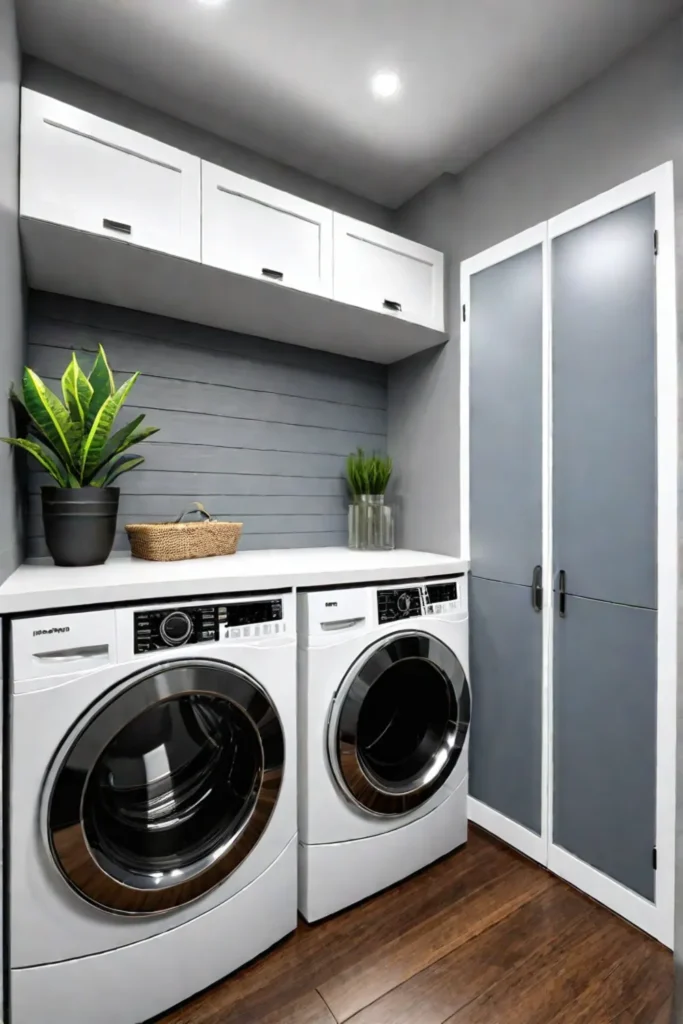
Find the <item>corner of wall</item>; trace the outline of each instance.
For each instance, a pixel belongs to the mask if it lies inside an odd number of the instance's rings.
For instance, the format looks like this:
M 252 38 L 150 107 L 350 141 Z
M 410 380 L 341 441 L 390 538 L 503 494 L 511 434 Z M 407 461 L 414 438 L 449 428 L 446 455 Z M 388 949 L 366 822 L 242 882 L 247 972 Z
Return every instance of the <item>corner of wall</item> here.
M 13 0 L 0 0 L 0 79 L 3 84 L 0 90 L 0 389 L 0 436 L 11 434 L 13 425 L 8 392 L 10 382 L 19 380 L 24 356 L 24 289 L 18 223 L 19 167 L 19 109 L 21 62 Z M 13 453 L 9 446 L 1 445 L 0 450 L 0 582 L 10 574 L 21 560 L 22 550 L 19 492 L 15 478 Z

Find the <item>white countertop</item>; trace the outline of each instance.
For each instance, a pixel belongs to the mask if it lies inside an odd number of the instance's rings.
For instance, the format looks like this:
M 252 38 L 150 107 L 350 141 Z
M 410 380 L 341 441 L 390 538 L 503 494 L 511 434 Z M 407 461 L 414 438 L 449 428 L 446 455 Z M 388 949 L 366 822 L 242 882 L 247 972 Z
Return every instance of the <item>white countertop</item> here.
M 359 552 L 337 547 L 251 551 L 239 552 L 232 556 L 170 562 L 154 562 L 135 559 L 128 554 L 114 554 L 104 565 L 84 568 L 60 568 L 48 562 L 22 564 L 0 587 L 0 616 L 61 608 L 183 597 L 194 597 L 290 587 L 334 586 L 343 584 L 400 580 L 466 572 L 469 568 L 468 561 L 448 556 L 407 550 L 380 552 Z

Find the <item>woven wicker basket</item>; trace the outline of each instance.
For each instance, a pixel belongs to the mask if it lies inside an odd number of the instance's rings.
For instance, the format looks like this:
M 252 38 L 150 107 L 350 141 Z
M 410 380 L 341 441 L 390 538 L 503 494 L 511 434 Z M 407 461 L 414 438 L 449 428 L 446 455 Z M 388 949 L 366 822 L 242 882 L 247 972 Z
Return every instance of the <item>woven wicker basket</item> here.
M 191 507 L 185 510 L 174 523 L 130 524 L 125 527 L 130 543 L 132 554 L 136 558 L 158 561 L 171 561 L 235 554 L 243 527 L 242 523 L 220 521 L 213 519 L 200 502 Z M 205 518 L 200 522 L 182 523 L 182 517 L 191 512 L 198 512 Z

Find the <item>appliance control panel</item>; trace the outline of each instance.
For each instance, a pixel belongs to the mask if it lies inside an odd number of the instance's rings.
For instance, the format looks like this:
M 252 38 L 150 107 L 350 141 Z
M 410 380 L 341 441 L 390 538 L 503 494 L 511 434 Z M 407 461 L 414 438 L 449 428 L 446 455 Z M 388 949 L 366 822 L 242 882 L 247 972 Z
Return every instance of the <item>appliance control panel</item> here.
M 378 618 L 380 624 L 422 615 L 421 587 L 409 587 L 389 590 L 379 590 L 377 594 Z
M 134 649 L 136 654 L 147 653 L 151 651 L 219 641 L 221 636 L 234 638 L 267 635 L 280 630 L 280 623 L 283 618 L 283 603 L 281 599 L 270 599 L 262 601 L 146 610 L 134 613 Z
M 453 580 L 388 590 L 378 590 L 377 595 L 378 620 L 380 624 L 424 615 L 443 614 L 455 611 L 460 608 L 458 581 Z
M 458 596 L 458 584 L 455 580 L 441 583 L 431 583 L 426 585 L 422 588 L 424 598 L 426 614 L 430 614 L 446 612 L 454 610 L 459 607 Z

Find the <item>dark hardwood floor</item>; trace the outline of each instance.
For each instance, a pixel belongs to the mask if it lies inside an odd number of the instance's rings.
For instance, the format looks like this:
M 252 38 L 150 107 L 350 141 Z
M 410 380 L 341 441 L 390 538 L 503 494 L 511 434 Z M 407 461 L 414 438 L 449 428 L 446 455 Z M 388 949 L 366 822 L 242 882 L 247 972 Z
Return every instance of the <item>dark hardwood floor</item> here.
M 311 927 L 301 920 L 297 932 L 263 957 L 165 1017 L 164 1024 L 486 1024 L 668 1024 L 673 983 L 673 957 L 667 949 L 479 830 L 472 829 L 467 847 L 412 878 L 348 911 Z

